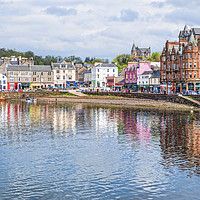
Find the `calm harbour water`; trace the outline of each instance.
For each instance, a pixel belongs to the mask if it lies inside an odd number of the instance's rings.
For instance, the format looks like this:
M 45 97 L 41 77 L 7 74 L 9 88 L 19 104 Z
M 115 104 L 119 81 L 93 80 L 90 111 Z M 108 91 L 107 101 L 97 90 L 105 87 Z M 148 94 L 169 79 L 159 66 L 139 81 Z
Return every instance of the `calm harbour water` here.
M 35 105 L 23 103 L 0 103 L 0 199 L 124 199 L 200 199 L 200 113 L 194 113 L 171 111 L 149 111 L 127 108 L 106 108 L 81 104 L 71 104 L 55 105 L 51 104 Z

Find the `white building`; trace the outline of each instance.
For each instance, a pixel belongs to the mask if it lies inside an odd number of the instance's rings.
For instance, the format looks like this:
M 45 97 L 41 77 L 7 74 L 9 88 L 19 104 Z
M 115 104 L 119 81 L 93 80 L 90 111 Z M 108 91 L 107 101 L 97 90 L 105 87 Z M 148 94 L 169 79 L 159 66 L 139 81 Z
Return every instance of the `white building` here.
M 149 91 L 150 87 L 150 79 L 152 75 L 153 72 L 151 71 L 147 71 L 143 72 L 140 76 L 138 73 L 137 82 L 138 87 L 139 85 L 140 91 Z
M 0 72 L 0 91 L 4 91 L 7 90 L 7 78 L 5 74 L 1 74 Z
M 75 68 L 73 63 L 69 63 L 64 61 L 60 63 L 52 63 L 52 67 L 54 75 L 54 87 L 59 88 L 66 88 L 71 86 L 75 86 Z
M 109 64 L 97 63 L 99 64 L 95 64 L 95 65 L 91 70 L 91 77 L 92 87 L 105 87 L 106 85 L 106 77 L 112 76 L 117 77 L 118 77 L 118 67 L 114 64 Z

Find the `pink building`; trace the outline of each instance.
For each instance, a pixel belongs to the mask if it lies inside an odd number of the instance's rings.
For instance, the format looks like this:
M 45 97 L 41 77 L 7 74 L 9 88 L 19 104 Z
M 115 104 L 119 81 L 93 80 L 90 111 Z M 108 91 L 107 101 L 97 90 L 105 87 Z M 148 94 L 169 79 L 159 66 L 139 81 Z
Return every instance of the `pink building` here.
M 129 62 L 127 68 L 125 70 L 125 87 L 131 89 L 133 89 L 133 91 L 137 91 L 137 76 L 143 74 L 143 72 L 147 71 L 151 71 L 151 63 L 149 62 L 143 62 L 139 61 L 141 62 Z

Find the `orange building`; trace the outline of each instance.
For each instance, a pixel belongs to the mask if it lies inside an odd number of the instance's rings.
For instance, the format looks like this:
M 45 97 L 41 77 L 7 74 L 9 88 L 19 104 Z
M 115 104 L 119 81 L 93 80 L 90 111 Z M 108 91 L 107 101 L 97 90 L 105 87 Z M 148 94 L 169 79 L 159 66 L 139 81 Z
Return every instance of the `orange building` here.
M 166 85 L 166 90 L 165 88 L 166 93 L 181 93 L 184 91 L 196 91 L 200 92 L 200 64 L 199 66 L 200 60 L 200 28 L 193 28 L 189 29 L 185 26 L 184 30 L 179 32 L 179 42 L 171 42 L 167 41 L 161 55 L 161 60 L 160 79 L 161 85 Z

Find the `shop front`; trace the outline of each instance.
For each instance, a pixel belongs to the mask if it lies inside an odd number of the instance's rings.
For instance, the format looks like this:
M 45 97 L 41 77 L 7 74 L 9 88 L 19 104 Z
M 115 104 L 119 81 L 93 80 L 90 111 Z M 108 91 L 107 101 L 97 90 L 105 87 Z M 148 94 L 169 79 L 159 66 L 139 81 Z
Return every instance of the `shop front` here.
M 41 84 L 39 83 L 33 83 L 30 85 L 31 89 L 32 90 L 37 89 L 41 89 Z

